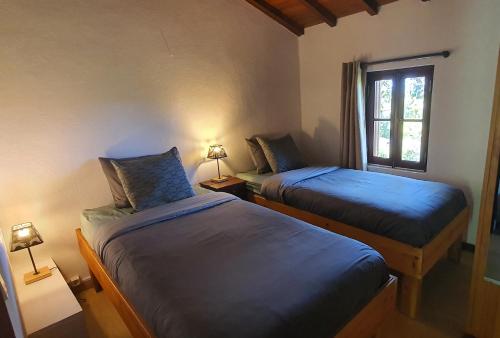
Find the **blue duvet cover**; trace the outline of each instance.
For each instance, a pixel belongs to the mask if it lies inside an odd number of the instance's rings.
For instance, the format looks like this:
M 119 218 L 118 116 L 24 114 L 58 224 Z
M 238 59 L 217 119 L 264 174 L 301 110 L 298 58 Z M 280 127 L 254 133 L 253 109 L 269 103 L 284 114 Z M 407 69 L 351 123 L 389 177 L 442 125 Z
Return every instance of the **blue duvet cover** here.
M 361 243 L 222 193 L 208 193 L 122 217 L 98 228 L 91 242 L 120 288 L 158 337 L 181 338 L 218 338 L 233 337 L 244 338 L 285 337 L 332 338 L 376 294 L 388 279 L 388 271 L 383 259 L 375 250 Z
M 261 194 L 267 198 L 282 202 L 293 207 L 326 217 L 417 247 L 423 247 L 466 207 L 465 196 L 461 190 L 446 184 L 372 172 L 346 169 L 335 167 L 308 167 L 274 175 L 264 180 L 261 189 Z

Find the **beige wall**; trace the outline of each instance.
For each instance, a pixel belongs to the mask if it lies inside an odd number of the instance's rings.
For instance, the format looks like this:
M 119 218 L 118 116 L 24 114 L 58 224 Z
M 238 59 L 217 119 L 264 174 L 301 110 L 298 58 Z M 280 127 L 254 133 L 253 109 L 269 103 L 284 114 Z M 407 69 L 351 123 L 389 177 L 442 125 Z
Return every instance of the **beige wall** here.
M 371 17 L 365 12 L 339 20 L 337 27 L 331 28 L 323 24 L 306 30 L 306 34 L 299 39 L 303 144 L 310 154 L 310 159 L 338 164 L 339 143 L 341 63 L 356 59 L 375 60 L 449 49 L 453 52 L 450 58 L 382 66 L 389 68 L 435 63 L 434 85 L 432 101 L 428 164 L 428 171 L 423 174 L 412 174 L 402 171 L 395 172 L 399 174 L 453 183 L 464 189 L 474 207 L 474 218 L 468 237 L 469 242 L 474 242 L 492 104 L 494 80 L 500 37 L 500 0 L 444 0 L 425 2 L 413 0 L 401 0 L 382 8 L 379 15 Z
M 53 0 L 43 1 L 5 0 L 0 2 L 0 224 L 7 238 L 10 225 L 25 221 L 34 221 L 47 243 L 33 248 L 35 258 L 50 254 L 60 266 L 67 277 L 76 274 L 87 276 L 88 272 L 77 250 L 74 229 L 79 226 L 80 209 L 111 203 L 111 195 L 96 158 L 100 156 L 126 156 L 161 152 L 174 145 L 178 146 L 193 182 L 216 174 L 215 162 L 203 163 L 208 144 L 217 141 L 225 145 L 229 156 L 224 171 L 248 169 L 250 162 L 243 138 L 257 132 L 298 132 L 300 128 L 300 104 L 297 38 L 243 1 L 225 0 L 84 0 Z M 11 254 L 12 259 L 30 260 L 26 251 Z

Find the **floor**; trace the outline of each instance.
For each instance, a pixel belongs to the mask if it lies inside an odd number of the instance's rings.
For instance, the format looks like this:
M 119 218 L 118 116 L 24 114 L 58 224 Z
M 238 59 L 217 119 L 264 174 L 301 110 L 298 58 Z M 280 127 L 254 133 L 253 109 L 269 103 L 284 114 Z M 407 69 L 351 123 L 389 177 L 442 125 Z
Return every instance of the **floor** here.
M 422 314 L 418 320 L 412 320 L 396 312 L 393 317 L 387 320 L 380 333 L 379 338 L 454 338 L 462 337 L 466 318 L 466 310 L 472 263 L 472 253 L 464 252 L 460 264 L 445 260 L 438 263 L 425 279 L 423 289 Z M 97 293 L 92 289 L 88 289 L 79 294 L 79 299 L 85 314 L 90 338 L 126 338 L 131 337 L 119 316 L 105 296 L 103 292 Z

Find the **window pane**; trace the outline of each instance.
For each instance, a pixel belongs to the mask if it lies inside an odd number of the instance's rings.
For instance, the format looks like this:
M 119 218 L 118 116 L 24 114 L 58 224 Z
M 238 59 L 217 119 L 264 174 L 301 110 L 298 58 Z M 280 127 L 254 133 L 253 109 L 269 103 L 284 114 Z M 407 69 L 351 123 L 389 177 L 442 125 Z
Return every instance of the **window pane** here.
M 402 148 L 401 159 L 407 161 L 420 162 L 421 145 L 422 133 L 422 122 L 403 122 L 403 133 Z
M 383 158 L 390 158 L 390 143 L 391 121 L 375 121 L 374 123 L 373 156 Z
M 392 101 L 392 84 L 393 86 L 392 80 L 388 79 L 389 80 L 383 80 L 375 81 L 375 87 L 374 110 L 374 117 L 377 119 L 391 119 Z
M 405 79 L 405 85 L 404 108 L 404 119 L 423 119 L 424 99 L 425 77 L 411 77 Z

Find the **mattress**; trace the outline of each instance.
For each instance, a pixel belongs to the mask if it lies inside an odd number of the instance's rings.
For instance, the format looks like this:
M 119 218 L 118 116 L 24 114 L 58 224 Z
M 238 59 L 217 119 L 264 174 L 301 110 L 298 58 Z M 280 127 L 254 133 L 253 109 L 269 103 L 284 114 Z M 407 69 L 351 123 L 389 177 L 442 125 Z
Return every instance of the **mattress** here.
M 263 174 L 257 174 L 256 170 L 252 170 L 250 171 L 244 172 L 236 174 L 236 178 L 237 177 L 245 181 L 246 181 L 246 186 L 248 190 L 258 194 L 260 194 L 261 187 L 264 180 L 273 175 L 273 173 L 271 172 Z
M 111 275 L 157 337 L 255 338 L 264 337 L 290 337 L 331 338 L 369 302 L 389 277 L 384 260 L 375 250 L 359 242 L 327 231 L 298 220 L 223 193 L 211 193 L 197 196 L 126 216 L 106 227 L 99 228 L 95 233 L 94 246 Z
M 261 194 L 267 198 L 347 224 L 417 247 L 422 247 L 430 241 L 467 206 L 464 194 L 460 189 L 443 183 L 419 180 L 399 176 L 333 167 L 308 167 L 274 175 L 262 182 Z
M 134 212 L 132 208 L 116 208 L 114 204 L 103 206 L 97 208 L 87 209 L 83 210 L 80 216 L 80 223 L 82 234 L 89 243 L 92 243 L 96 230 L 105 225 L 115 221 L 125 216 L 130 215 Z M 197 195 L 210 193 L 211 191 L 198 185 L 192 186 Z

